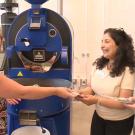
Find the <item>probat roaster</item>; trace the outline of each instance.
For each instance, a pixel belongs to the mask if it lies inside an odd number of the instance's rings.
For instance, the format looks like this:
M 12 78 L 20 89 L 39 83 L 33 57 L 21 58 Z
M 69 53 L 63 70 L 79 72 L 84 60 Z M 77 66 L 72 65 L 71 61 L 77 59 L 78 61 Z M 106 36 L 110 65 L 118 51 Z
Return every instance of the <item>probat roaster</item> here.
M 24 85 L 35 85 L 35 87 L 46 86 L 44 87 L 53 86 L 59 87 L 61 86 L 70 87 L 72 78 L 72 37 L 71 30 L 67 22 L 62 16 L 55 12 L 49 9 L 41 8 L 42 4 L 48 0 L 25 0 L 32 5 L 31 8 L 23 12 L 15 18 L 9 30 L 8 35 L 6 52 L 7 54 L 7 61 L 6 65 L 7 71 L 7 76 Z M 45 129 L 50 132 L 50 135 L 70 135 L 70 100 L 61 98 L 56 96 L 51 96 L 46 98 L 38 100 L 23 100 L 17 105 L 8 105 L 7 111 L 8 113 L 8 135 L 11 135 L 13 131 L 24 126 L 40 126 L 43 133 L 46 133 Z

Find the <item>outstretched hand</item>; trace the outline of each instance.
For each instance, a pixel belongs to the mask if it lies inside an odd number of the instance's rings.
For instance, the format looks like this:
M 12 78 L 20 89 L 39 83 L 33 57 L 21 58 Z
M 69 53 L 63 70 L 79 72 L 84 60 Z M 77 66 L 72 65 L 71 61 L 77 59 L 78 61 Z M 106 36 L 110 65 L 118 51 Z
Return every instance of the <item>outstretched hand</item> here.
M 12 105 L 20 104 L 18 103 L 22 100 L 19 98 L 15 99 L 11 98 L 7 98 L 9 99 L 6 99 L 7 103 L 11 104 Z
M 68 88 L 64 87 L 58 87 L 55 94 L 57 94 L 55 95 L 63 98 L 73 98 L 72 90 Z
M 74 90 L 74 92 L 72 89 L 72 93 L 75 99 L 82 102 L 87 105 L 89 105 L 96 104 L 98 99 L 97 98 L 97 97 L 89 94 L 83 93 L 78 92 Z
M 91 105 L 96 104 L 98 100 L 97 97 L 96 97 L 92 95 L 83 95 L 81 94 L 78 98 L 77 96 L 77 100 L 81 101 L 82 102 L 87 105 Z

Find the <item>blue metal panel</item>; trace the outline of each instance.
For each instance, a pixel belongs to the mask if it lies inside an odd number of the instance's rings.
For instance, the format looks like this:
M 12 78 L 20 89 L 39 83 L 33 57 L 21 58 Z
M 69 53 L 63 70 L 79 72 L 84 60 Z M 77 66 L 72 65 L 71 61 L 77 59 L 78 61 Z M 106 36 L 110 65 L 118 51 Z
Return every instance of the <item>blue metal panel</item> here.
M 14 69 L 10 69 L 8 72 L 8 76 L 11 78 L 49 78 L 47 79 L 59 78 L 67 80 L 71 81 L 69 80 L 73 79 L 71 77 L 72 73 L 71 75 L 71 70 L 69 69 L 60 69 L 62 70 L 58 69 L 52 69 L 52 70 L 45 73 L 43 73 L 33 72 L 23 68 L 12 68 Z M 22 75 L 23 76 L 19 76 L 20 72 Z
M 20 110 L 35 110 L 37 111 L 37 115 L 41 118 L 42 117 L 48 117 L 59 114 L 59 113 L 63 112 L 69 108 L 70 106 L 70 100 L 66 100 L 58 97 L 52 96 L 44 99 L 36 100 L 22 100 L 20 104 L 18 105 L 9 105 L 7 110 L 8 112 L 9 113 L 14 115 L 18 115 Z

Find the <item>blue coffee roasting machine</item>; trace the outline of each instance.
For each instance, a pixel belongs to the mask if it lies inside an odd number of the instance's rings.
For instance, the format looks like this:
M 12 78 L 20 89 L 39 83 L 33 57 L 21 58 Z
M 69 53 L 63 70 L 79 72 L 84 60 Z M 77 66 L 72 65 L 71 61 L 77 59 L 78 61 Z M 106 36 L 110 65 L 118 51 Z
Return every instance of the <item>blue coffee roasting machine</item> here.
M 8 21 L 12 21 L 7 30 L 7 25 L 2 25 L 2 30 L 7 33 L 5 37 L 6 40 L 5 47 L 6 58 L 4 67 L 5 73 L 8 77 L 24 85 L 33 85 L 36 87 L 44 86 L 46 87 L 50 86 L 63 87 L 70 87 L 72 78 L 72 37 L 71 30 L 66 20 L 59 14 L 49 9 L 40 7 L 44 3 L 48 0 L 25 0 L 31 4 L 31 8 L 25 11 L 18 15 L 11 13 L 12 6 L 17 8 L 18 4 L 7 0 L 7 3 L 1 3 L 0 6 L 5 8 L 10 9 L 9 13 L 3 16 L 4 20 Z M 7 109 L 8 121 L 8 135 L 10 135 L 16 130 L 23 127 L 30 126 L 39 126 L 43 134 L 48 135 L 70 135 L 70 100 L 61 98 L 56 96 L 51 96 L 46 98 L 37 100 L 23 100 L 17 105 L 8 105 Z

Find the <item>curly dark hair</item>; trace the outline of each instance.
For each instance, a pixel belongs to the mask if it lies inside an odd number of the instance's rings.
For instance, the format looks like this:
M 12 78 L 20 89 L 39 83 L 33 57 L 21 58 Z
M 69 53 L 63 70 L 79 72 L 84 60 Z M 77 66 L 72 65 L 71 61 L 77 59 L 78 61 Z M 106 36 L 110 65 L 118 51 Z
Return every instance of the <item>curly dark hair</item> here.
M 126 33 L 123 29 L 109 28 L 104 31 L 104 34 L 108 33 L 110 36 L 114 41 L 118 47 L 116 54 L 116 57 L 115 57 L 112 69 L 110 72 L 110 75 L 113 77 L 121 75 L 122 73 L 125 69 L 125 67 L 129 67 L 131 73 L 135 72 L 135 58 L 134 51 L 133 40 L 131 36 Z M 108 59 L 103 56 L 99 57 L 101 58 L 95 59 L 97 60 L 93 63 L 96 64 L 96 68 L 98 69 L 102 69 L 108 64 L 109 60 L 110 59 Z

